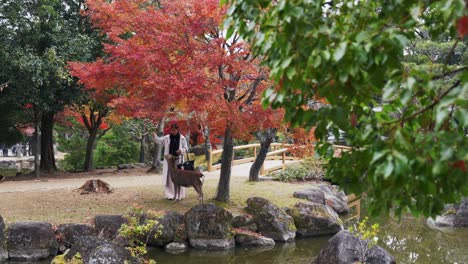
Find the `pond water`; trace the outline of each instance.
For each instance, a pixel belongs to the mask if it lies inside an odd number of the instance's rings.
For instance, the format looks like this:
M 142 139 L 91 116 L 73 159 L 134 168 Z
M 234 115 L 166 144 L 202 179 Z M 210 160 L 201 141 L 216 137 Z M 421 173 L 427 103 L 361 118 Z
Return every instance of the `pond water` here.
M 437 263 L 468 264 L 468 228 L 442 229 L 432 229 L 427 226 L 425 219 L 416 219 L 412 217 L 403 217 L 400 222 L 393 220 L 381 220 L 375 221 L 380 223 L 379 244 L 395 256 L 397 263 L 407 264 L 414 263 L 422 264 Z M 211 252 L 192 249 L 185 253 L 174 255 L 157 248 L 150 249 L 150 255 L 160 264 L 268 264 L 288 264 L 311 263 L 326 244 L 329 237 L 318 237 L 320 238 L 298 239 L 292 243 L 279 243 L 271 250 L 249 250 L 237 248 L 229 251 Z M 7 262 L 11 264 L 41 263 L 39 264 L 51 263 L 48 261 L 41 262 Z
M 424 219 L 416 219 L 412 217 L 403 217 L 400 222 L 393 220 L 378 220 L 380 225 L 379 238 L 379 244 L 388 250 L 396 259 L 397 263 L 408 264 L 412 263 L 431 264 L 439 263 L 468 264 L 468 228 L 430 229 Z M 216 264 L 221 263 L 232 264 L 236 263 L 243 264 L 278 264 L 282 263 L 295 264 L 310 263 L 315 259 L 330 237 L 318 237 L 320 238 L 298 239 L 293 243 L 278 244 L 272 249 L 268 251 L 237 249 L 225 252 L 206 252 L 192 249 L 182 254 L 173 255 L 160 249 L 152 249 L 150 255 L 160 264 Z

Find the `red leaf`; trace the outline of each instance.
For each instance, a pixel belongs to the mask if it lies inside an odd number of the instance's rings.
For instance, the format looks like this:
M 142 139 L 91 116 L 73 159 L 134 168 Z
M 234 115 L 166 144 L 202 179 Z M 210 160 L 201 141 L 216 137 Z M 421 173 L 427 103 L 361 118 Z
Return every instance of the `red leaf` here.
M 457 30 L 460 37 L 462 38 L 467 35 L 468 35 L 468 16 L 464 16 L 460 18 L 457 23 Z

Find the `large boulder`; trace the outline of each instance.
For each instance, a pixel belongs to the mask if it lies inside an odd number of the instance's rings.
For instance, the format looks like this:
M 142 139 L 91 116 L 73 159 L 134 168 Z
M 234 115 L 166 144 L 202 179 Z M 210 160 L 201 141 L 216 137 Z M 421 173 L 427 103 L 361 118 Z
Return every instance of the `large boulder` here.
M 93 236 L 81 236 L 75 238 L 74 242 L 71 246 L 71 247 L 65 255 L 65 260 L 70 261 L 78 254 L 80 255 L 84 263 L 88 263 L 89 257 L 91 251 L 107 241 L 107 240 Z
M 392 264 L 396 263 L 395 258 L 384 249 L 375 245 L 371 245 L 366 241 L 358 238 L 346 230 L 342 230 L 330 239 L 326 247 L 321 250 L 319 255 L 312 264 L 338 264 L 361 263 L 384 264 Z
M 0 263 L 2 263 L 2 261 L 8 259 L 8 253 L 5 246 L 6 245 L 5 230 L 5 226 L 4 221 L 1 215 L 0 216 Z
M 158 220 L 158 224 L 156 228 L 157 230 L 160 229 L 160 234 L 157 238 L 151 237 L 148 243 L 149 246 L 164 246 L 168 244 L 173 241 L 178 239 L 177 235 L 178 229 L 183 228 L 180 226 L 184 224 L 184 215 L 177 212 L 170 211 L 164 215 Z
M 195 248 L 202 249 L 227 249 L 235 247 L 234 236 L 234 232 L 231 225 L 233 217 L 231 213 L 213 204 L 201 204 L 193 207 L 187 212 L 185 214 L 185 224 L 187 229 L 187 233 L 190 245 Z
M 457 208 L 457 212 L 455 215 L 454 222 L 453 220 L 454 226 L 455 227 L 468 227 L 468 198 L 464 198 L 460 204 L 458 204 Z
M 118 233 L 118 231 L 122 225 L 128 222 L 122 215 L 96 215 L 94 219 L 94 223 L 95 225 L 96 231 L 99 236 L 108 240 L 113 240 L 117 238 L 119 238 Z
M 246 211 L 252 215 L 254 220 L 257 225 L 259 233 L 276 241 L 289 242 L 294 240 L 296 233 L 296 228 L 293 219 L 283 210 L 269 201 L 263 198 L 259 197 L 252 197 L 247 200 L 247 204 Z
M 349 212 L 349 208 L 346 194 L 342 191 L 339 191 L 338 186 L 324 183 L 320 183 L 312 186 L 305 190 L 296 191 L 293 195 L 293 197 L 306 199 L 312 202 L 328 205 L 339 214 L 346 214 Z
M 62 253 L 66 249 L 71 247 L 79 237 L 96 235 L 94 227 L 90 225 L 85 224 L 73 223 L 68 224 L 63 224 L 59 225 L 56 234 L 57 239 L 59 243 L 59 248 Z
M 99 264 L 120 263 L 140 263 L 139 260 L 131 256 L 129 252 L 122 246 L 109 242 L 104 242 L 99 245 L 90 252 L 87 261 L 84 263 L 93 264 Z
M 258 231 L 257 230 L 257 226 L 253 219 L 252 215 L 244 214 L 236 216 L 233 219 L 232 225 L 235 229 L 236 228 L 247 230 L 254 232 Z
M 293 217 L 295 225 L 297 229 L 297 234 L 304 237 L 311 236 L 316 236 L 330 234 L 334 234 L 338 232 L 343 229 L 343 224 L 341 220 L 333 209 L 326 205 L 310 202 L 300 202 L 296 204 L 291 208 L 286 211 L 289 215 Z
M 95 236 L 82 236 L 76 238 L 75 242 L 65 255 L 64 258 L 65 260 L 70 261 L 79 254 L 84 263 L 104 264 L 105 263 L 139 263 L 139 260 L 132 257 L 129 252 L 124 246 L 115 243 Z
M 236 231 L 235 240 L 237 246 L 244 248 L 272 248 L 276 245 L 275 244 L 274 240 L 261 235 L 260 234 L 248 231 L 247 230 L 237 229 Z
M 461 202 L 456 204 L 449 204 L 445 206 L 443 215 L 436 216 L 435 220 L 431 218 L 428 219 L 428 223 L 430 226 L 443 227 L 468 227 L 468 198 L 463 198 Z
M 305 199 L 312 202 L 321 204 L 325 204 L 325 196 L 323 192 L 318 188 L 310 188 L 312 189 L 299 190 L 294 192 L 293 196 L 297 198 L 304 199 Z
M 9 258 L 13 260 L 36 260 L 45 259 L 54 256 L 58 253 L 58 245 L 51 224 L 46 222 L 17 222 L 10 225 L 7 232 L 7 246 L 9 254 Z

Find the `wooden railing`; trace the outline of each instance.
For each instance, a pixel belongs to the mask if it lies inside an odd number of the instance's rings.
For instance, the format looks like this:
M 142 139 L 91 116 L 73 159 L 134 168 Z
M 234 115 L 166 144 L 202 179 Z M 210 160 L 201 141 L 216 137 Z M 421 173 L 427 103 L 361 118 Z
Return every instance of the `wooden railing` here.
M 356 218 L 359 222 L 361 214 L 361 197 L 357 197 L 354 193 L 347 196 L 348 200 L 348 205 L 350 209 L 355 208 L 355 214 L 347 218 L 345 221 L 348 221 Z
M 266 160 L 280 160 L 283 162 L 279 165 L 266 169 L 263 164 L 260 171 L 260 175 L 266 175 L 273 171 L 284 169 L 286 166 L 286 160 L 300 160 L 292 156 L 288 156 L 289 148 L 292 144 L 278 143 L 272 143 L 270 147 L 272 151 L 268 152 L 267 155 Z M 260 147 L 259 142 L 254 144 L 250 144 L 239 146 L 235 146 L 234 148 L 232 160 L 232 165 L 236 165 L 241 164 L 252 162 L 254 161 L 257 155 L 257 151 Z M 222 149 L 211 151 L 209 149 L 209 159 L 207 162 L 207 169 L 209 172 L 214 171 L 221 168 L 221 164 L 213 165 L 213 156 L 217 154 L 221 154 L 224 150 Z M 253 157 L 245 157 L 241 159 L 235 159 L 235 154 L 236 150 L 242 150 L 245 149 L 253 149 Z M 339 156 L 344 152 L 350 151 L 353 149 L 351 147 L 339 145 L 332 145 L 335 149 L 335 156 Z
M 270 172 L 275 170 L 284 169 L 286 164 L 286 160 L 299 160 L 291 156 L 285 155 L 290 151 L 288 147 L 292 144 L 276 143 L 271 143 L 270 147 L 272 151 L 268 152 L 267 155 L 266 160 L 282 160 L 282 164 L 271 168 L 265 169 L 263 165 L 260 171 L 260 175 L 264 175 Z M 235 146 L 234 148 L 232 160 L 232 165 L 236 165 L 241 164 L 252 162 L 254 161 L 257 155 L 257 151 L 260 147 L 259 143 L 251 144 L 239 146 Z M 207 162 L 207 170 L 210 172 L 221 168 L 221 164 L 212 165 L 214 155 L 222 153 L 224 149 L 218 149 L 220 150 L 209 151 L 210 158 Z M 235 159 L 235 154 L 236 150 L 242 150 L 245 149 L 253 149 L 253 157 L 245 157 L 241 159 Z

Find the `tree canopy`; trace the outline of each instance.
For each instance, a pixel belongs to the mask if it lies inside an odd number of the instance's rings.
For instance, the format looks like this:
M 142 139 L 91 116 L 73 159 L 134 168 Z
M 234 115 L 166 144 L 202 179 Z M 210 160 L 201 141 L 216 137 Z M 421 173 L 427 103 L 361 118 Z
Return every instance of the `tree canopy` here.
M 2 90 L 4 100 L 10 104 L 20 108 L 28 104 L 34 112 L 34 119 L 29 121 L 40 125 L 41 133 L 41 169 L 52 172 L 56 168 L 54 159 L 52 133 L 55 114 L 79 97 L 81 91 L 69 74 L 66 68 L 67 60 L 91 60 L 99 51 L 100 44 L 96 35 L 87 25 L 86 20 L 80 13 L 83 8 L 84 0 L 5 0 L 0 3 L 0 58 L 2 65 L 0 72 L 0 84 L 7 84 Z
M 329 159 L 328 174 L 349 192 L 368 193 L 371 214 L 393 211 L 398 215 L 408 210 L 415 214 L 433 215 L 440 212 L 445 203 L 455 202 L 468 193 L 467 169 L 468 153 L 467 139 L 465 130 L 468 124 L 468 73 L 463 53 L 466 42 L 467 29 L 466 2 L 461 0 L 435 1 L 388 1 L 378 0 L 308 1 L 231 0 L 230 5 L 226 22 L 228 32 L 238 31 L 251 45 L 255 55 L 262 57 L 278 87 L 267 90 L 264 94 L 264 104 L 286 109 L 286 119 L 296 126 L 314 127 L 320 153 Z M 333 152 L 328 137 L 331 132 L 338 138 L 341 131 L 346 132 L 346 142 L 353 147 L 353 151 L 345 153 L 339 158 L 332 157 Z M 324 98 L 329 105 L 316 110 L 306 105 L 315 98 Z M 434 42 L 438 42 L 444 51 L 434 49 L 421 60 L 421 52 Z
M 75 77 L 79 77 L 81 82 L 98 97 L 111 98 L 110 103 L 124 112 L 137 117 L 149 117 L 158 119 L 165 115 L 169 109 L 174 108 L 181 112 L 195 116 L 203 125 L 217 130 L 218 135 L 224 135 L 225 142 L 220 183 L 218 187 L 217 200 L 229 201 L 229 184 L 232 155 L 232 138 L 252 137 L 252 132 L 260 128 L 260 124 L 266 124 L 275 111 L 271 109 L 267 111 L 262 109 L 260 96 L 269 84 L 268 70 L 260 65 L 260 60 L 251 55 L 248 45 L 237 36 L 226 38 L 221 26 L 226 10 L 217 0 L 164 1 L 135 0 L 110 2 L 102 0 L 89 0 L 87 14 L 95 27 L 99 28 L 109 41 L 103 45 L 106 55 L 94 62 L 87 63 L 75 62 L 69 64 Z

